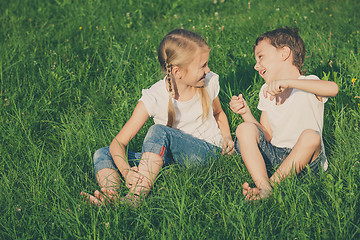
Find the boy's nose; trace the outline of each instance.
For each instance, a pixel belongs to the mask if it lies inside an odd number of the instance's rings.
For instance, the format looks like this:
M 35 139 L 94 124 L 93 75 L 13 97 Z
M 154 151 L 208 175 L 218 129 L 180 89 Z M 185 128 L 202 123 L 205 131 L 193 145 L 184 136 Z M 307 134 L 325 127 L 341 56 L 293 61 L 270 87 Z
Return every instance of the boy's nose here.
M 257 72 L 259 68 L 259 66 L 258 61 L 254 66 L 254 68 Z

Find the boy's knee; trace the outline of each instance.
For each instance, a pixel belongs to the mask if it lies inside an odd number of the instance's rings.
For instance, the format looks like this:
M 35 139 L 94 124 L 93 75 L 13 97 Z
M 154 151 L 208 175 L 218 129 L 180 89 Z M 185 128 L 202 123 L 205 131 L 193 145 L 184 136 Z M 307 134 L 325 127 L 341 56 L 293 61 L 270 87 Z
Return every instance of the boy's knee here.
M 259 130 L 258 129 L 256 125 L 252 123 L 247 122 L 243 122 L 237 127 L 236 131 L 236 135 L 239 140 L 243 139 L 243 138 L 247 139 L 252 136 L 254 136 L 256 137 Z
M 316 131 L 312 129 L 307 129 L 303 131 L 300 136 L 299 139 L 301 141 L 305 144 L 308 144 L 306 145 L 317 147 L 321 145 L 321 138 L 320 134 Z

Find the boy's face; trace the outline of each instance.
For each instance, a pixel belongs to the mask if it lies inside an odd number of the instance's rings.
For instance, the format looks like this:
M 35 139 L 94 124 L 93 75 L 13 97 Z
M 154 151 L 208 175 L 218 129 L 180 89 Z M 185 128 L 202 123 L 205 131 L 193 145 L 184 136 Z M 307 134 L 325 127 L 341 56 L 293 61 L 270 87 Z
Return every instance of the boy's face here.
M 280 79 L 279 73 L 284 70 L 282 65 L 283 61 L 282 53 L 281 48 L 277 48 L 272 45 L 268 39 L 263 39 L 265 40 L 260 41 L 255 48 L 255 55 L 256 63 L 254 69 L 259 72 L 260 76 L 264 79 L 266 83 L 268 83 L 274 80 Z

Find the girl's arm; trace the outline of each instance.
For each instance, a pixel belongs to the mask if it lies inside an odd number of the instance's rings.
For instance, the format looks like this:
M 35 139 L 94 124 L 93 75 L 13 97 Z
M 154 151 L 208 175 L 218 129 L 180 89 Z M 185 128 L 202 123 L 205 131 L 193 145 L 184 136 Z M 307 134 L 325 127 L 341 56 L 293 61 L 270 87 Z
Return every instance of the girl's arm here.
M 150 117 L 143 102 L 139 101 L 132 114 L 130 118 L 110 144 L 109 149 L 113 159 L 117 167 L 126 181 L 129 172 L 130 166 L 127 160 L 126 147 L 128 144 L 138 132 L 147 120 Z
M 221 132 L 221 134 L 223 138 L 223 149 L 222 153 L 225 154 L 223 153 L 231 154 L 233 151 L 234 144 L 233 140 L 231 136 L 228 120 L 221 106 L 220 101 L 218 97 L 216 97 L 213 101 L 212 108 L 213 106 L 213 113 L 218 125 Z
M 270 100 L 274 98 L 278 94 L 279 94 L 288 88 L 293 88 L 312 93 L 321 99 L 321 97 L 333 97 L 337 95 L 338 91 L 338 86 L 335 82 L 323 80 L 295 79 L 297 80 L 283 80 L 273 81 L 268 83 L 268 87 L 264 90 L 264 95 L 266 98 L 269 93 L 271 96 Z

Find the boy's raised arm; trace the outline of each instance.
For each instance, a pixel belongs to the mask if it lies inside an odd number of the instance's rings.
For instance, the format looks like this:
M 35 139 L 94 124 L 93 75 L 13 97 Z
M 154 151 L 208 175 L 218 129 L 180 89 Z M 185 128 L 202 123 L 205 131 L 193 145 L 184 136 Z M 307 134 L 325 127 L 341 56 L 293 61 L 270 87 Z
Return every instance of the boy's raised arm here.
M 315 79 L 314 80 L 308 79 L 304 80 L 304 79 L 296 79 L 292 80 L 279 80 L 268 83 L 268 87 L 263 91 L 266 98 L 268 93 L 273 96 L 279 94 L 287 88 L 293 88 L 312 93 L 319 97 L 333 97 L 337 95 L 338 91 L 338 86 L 335 82 L 323 80 Z

